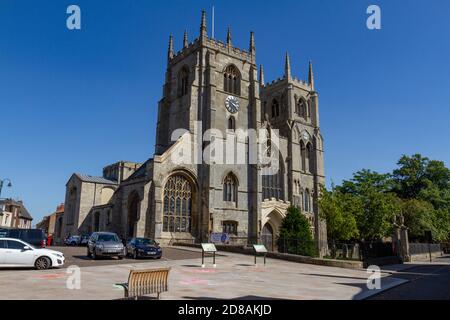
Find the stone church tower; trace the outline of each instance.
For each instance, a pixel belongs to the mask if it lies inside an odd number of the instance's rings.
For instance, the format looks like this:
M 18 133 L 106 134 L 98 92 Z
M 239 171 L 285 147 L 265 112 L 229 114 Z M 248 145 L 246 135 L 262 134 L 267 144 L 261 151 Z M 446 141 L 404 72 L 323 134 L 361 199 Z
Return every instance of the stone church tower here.
M 314 88 L 314 78 L 311 63 L 307 83 L 291 76 L 290 56 L 286 55 L 284 77 L 265 85 L 262 65 L 258 76 L 254 33 L 250 33 L 249 46 L 246 51 L 233 46 L 230 29 L 225 43 L 207 36 L 206 13 L 202 12 L 199 37 L 190 42 L 185 32 L 180 52 L 175 52 L 173 36 L 169 38 L 166 72 L 162 98 L 159 102 L 155 154 L 123 181 L 112 181 L 115 192 L 106 204 L 91 207 L 90 211 L 78 226 L 89 232 L 98 229 L 113 231 L 124 237 L 147 236 L 164 243 L 208 241 L 210 233 L 227 233 L 233 243 L 249 243 L 264 242 L 269 249 L 275 249 L 278 230 L 289 206 L 297 205 L 308 218 L 322 255 L 326 249 L 326 228 L 319 218 L 317 201 L 320 185 L 324 185 L 323 142 L 319 127 L 318 95 Z M 267 149 L 278 154 L 279 169 L 274 175 L 264 175 L 262 164 L 250 161 L 253 146 L 250 139 L 242 134 L 247 131 L 258 132 L 278 132 L 278 144 Z M 232 140 L 236 149 L 224 148 L 223 158 L 215 145 L 220 140 L 225 147 Z M 172 161 L 190 153 L 192 161 Z M 204 161 L 203 154 L 211 155 L 208 162 Z M 65 207 L 87 207 L 82 204 L 73 205 Z M 240 163 L 237 158 L 244 156 L 246 161 Z M 185 141 L 191 149 L 186 152 Z M 174 134 L 183 131 L 183 135 Z

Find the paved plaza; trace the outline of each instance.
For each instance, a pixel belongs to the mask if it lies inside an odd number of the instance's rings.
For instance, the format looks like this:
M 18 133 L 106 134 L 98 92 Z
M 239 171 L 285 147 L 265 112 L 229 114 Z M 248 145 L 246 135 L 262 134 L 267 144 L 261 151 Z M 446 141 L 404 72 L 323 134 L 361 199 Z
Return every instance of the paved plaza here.
M 367 290 L 366 282 L 368 275 L 365 270 L 355 270 L 296 263 L 272 259 L 268 259 L 265 267 L 261 257 L 256 267 L 252 256 L 220 252 L 217 258 L 217 268 L 211 267 L 212 259 L 208 259 L 206 268 L 201 268 L 201 258 L 194 258 L 179 260 L 171 260 L 167 259 L 135 262 L 129 259 L 126 263 L 81 267 L 81 288 L 77 290 L 67 289 L 68 269 L 58 269 L 42 271 L 30 270 L 0 270 L 0 285 L 3 299 L 68 299 L 72 300 L 85 299 L 123 299 L 123 290 L 114 284 L 126 282 L 130 270 L 163 267 L 172 267 L 169 279 L 169 292 L 162 294 L 162 299 L 293 299 L 297 300 L 312 299 L 365 299 L 381 290 Z M 383 273 L 381 283 L 383 291 L 408 281 L 396 278 L 387 273 Z M 199 253 L 197 249 L 180 249 L 188 254 Z

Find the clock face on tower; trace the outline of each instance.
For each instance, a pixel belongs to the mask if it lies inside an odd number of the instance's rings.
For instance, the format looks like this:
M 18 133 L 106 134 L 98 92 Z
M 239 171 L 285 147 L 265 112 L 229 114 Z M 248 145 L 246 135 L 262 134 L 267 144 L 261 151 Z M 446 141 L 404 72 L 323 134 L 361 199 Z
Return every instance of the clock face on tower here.
M 225 101 L 225 105 L 228 111 L 233 114 L 239 111 L 239 102 L 237 98 L 233 96 L 228 96 Z

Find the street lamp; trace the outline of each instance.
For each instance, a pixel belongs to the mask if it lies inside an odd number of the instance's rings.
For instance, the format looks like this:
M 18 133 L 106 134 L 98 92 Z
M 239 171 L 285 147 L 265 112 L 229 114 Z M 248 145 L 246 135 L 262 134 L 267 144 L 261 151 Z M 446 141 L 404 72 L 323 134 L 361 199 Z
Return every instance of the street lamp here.
M 10 180 L 9 179 L 5 179 L 1 180 L 0 178 L 0 197 L 1 199 L 1 194 L 3 186 L 4 183 L 7 182 L 9 183 L 6 186 L 10 188 L 11 186 L 12 188 L 12 184 Z

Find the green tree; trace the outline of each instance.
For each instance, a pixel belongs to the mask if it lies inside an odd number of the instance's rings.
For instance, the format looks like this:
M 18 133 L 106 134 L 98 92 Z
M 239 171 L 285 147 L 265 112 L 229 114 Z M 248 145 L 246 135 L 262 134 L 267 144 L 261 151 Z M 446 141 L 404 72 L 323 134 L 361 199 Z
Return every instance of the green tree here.
M 364 169 L 355 173 L 351 179 L 343 182 L 342 186 L 335 188 L 345 195 L 353 195 L 358 200 L 353 200 L 353 209 L 348 204 L 346 210 L 351 210 L 355 218 L 361 239 L 370 241 L 374 240 L 378 240 L 391 235 L 394 216 L 401 210 L 400 201 L 396 195 L 390 191 L 393 189 L 393 183 L 390 174 L 382 174 L 366 169 Z
M 357 212 L 361 211 L 362 207 L 358 197 L 351 194 L 344 194 L 341 192 L 334 189 L 328 192 L 324 187 L 321 193 L 321 197 L 319 201 L 320 214 L 322 218 L 326 220 L 327 226 L 327 234 L 329 240 L 338 241 L 347 241 L 351 239 L 356 239 L 359 235 L 356 220 Z
M 414 199 L 408 199 L 403 201 L 402 208 L 402 213 L 405 220 L 405 224 L 408 228 L 409 233 L 409 237 L 412 241 L 417 240 L 423 241 L 424 239 L 425 231 L 434 229 L 434 221 L 433 217 L 435 213 L 434 207 L 429 203 L 425 201 Z
M 419 154 L 410 156 L 403 155 L 398 163 L 398 168 L 393 171 L 394 191 L 403 199 L 405 199 L 405 206 L 402 210 L 410 230 L 410 235 L 419 239 L 423 239 L 424 231 L 428 230 L 432 231 L 434 241 L 444 241 L 448 239 L 448 235 L 450 231 L 450 171 L 442 161 L 432 160 Z
M 306 217 L 302 214 L 298 208 L 290 206 L 280 228 L 279 237 L 277 241 L 278 247 L 280 252 L 310 256 L 314 256 L 316 252 L 311 230 L 311 227 Z

